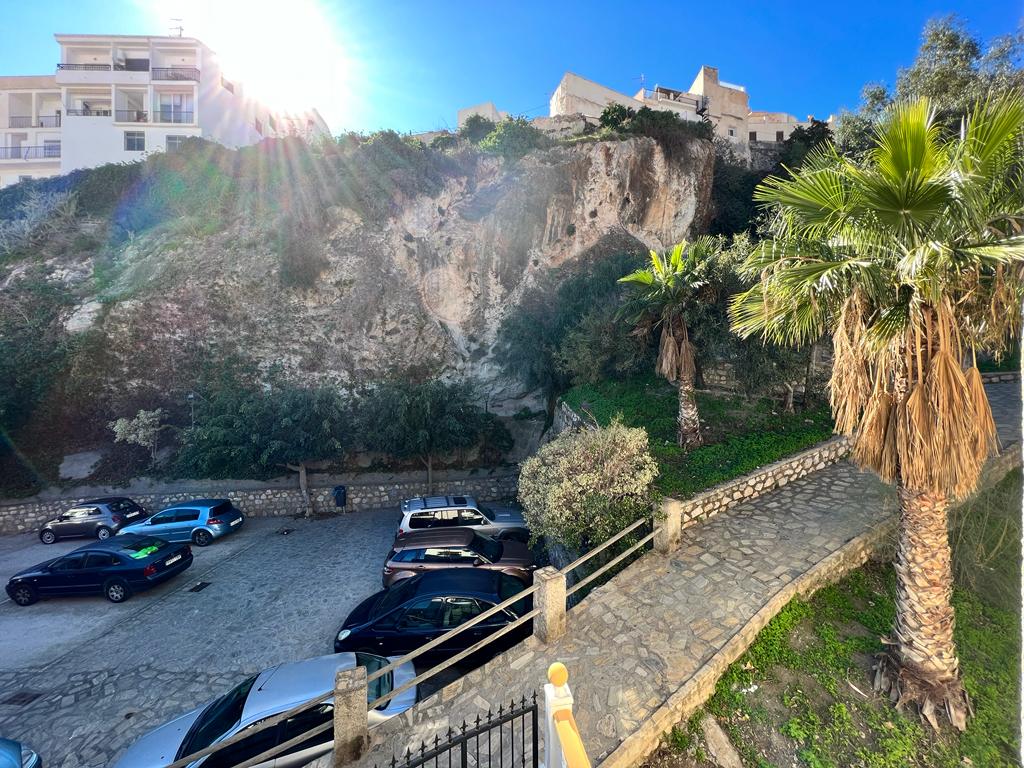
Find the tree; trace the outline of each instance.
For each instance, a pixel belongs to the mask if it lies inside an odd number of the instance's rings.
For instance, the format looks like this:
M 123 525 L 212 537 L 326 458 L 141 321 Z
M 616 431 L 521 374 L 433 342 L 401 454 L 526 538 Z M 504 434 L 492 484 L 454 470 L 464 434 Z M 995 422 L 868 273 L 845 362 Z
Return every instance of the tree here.
M 638 519 L 651 514 L 653 505 L 652 485 L 658 474 L 657 464 L 650 455 L 646 430 L 639 428 L 628 428 L 616 419 L 606 428 L 563 433 L 524 462 L 519 480 L 519 499 L 523 506 L 525 519 L 534 535 L 577 550 L 605 541 Z
M 833 138 L 830 126 L 826 122 L 811 118 L 809 126 L 797 126 L 784 143 L 784 148 L 778 162 L 782 166 L 791 169 L 798 168 L 810 151 L 821 145 L 831 143 Z
M 518 116 L 503 120 L 495 125 L 494 129 L 484 138 L 479 143 L 479 147 L 485 151 L 500 155 L 510 160 L 517 160 L 532 150 L 549 146 L 551 142 L 545 134 L 537 128 L 524 116 Z
M 694 395 L 695 357 L 686 315 L 702 301 L 713 300 L 714 287 L 708 281 L 720 240 L 704 235 L 691 243 L 681 242 L 663 256 L 652 250 L 650 254 L 650 265 L 620 278 L 620 282 L 630 285 L 633 289 L 620 314 L 632 323 L 641 335 L 660 327 L 660 339 L 656 371 L 670 381 L 678 384 L 679 400 L 677 441 L 679 446 L 689 449 L 699 446 L 701 441 L 699 416 Z
M 507 432 L 493 414 L 486 413 L 479 405 L 476 393 L 468 382 L 450 383 L 435 380 L 422 383 L 404 381 L 382 382 L 370 388 L 359 396 L 355 407 L 356 417 L 364 446 L 369 450 L 386 453 L 398 459 L 418 458 L 427 469 L 428 493 L 432 488 L 432 472 L 434 460 L 441 455 L 479 445 L 486 435 L 502 441 L 506 449 L 511 447 Z
M 1019 180 L 1024 157 L 1024 97 L 1012 94 L 974 104 L 959 135 L 944 132 L 928 99 L 890 107 L 876 129 L 875 146 L 862 164 L 840 156 L 831 147 L 815 153 L 793 179 L 772 178 L 759 188 L 757 198 L 771 207 L 771 235 L 744 265 L 760 282 L 735 298 L 731 308 L 735 330 L 745 336 L 758 333 L 783 343 L 809 342 L 825 331 L 833 336 L 834 356 L 830 395 L 837 430 L 853 437 L 853 459 L 897 486 L 900 516 L 896 561 L 897 613 L 891 650 L 880 659 L 875 685 L 893 693 L 898 705 L 914 703 L 935 727 L 937 707 L 943 707 L 954 726 L 963 730 L 969 708 L 959 673 L 953 630 L 951 555 L 947 531 L 949 504 L 974 492 L 983 465 L 996 446 L 995 424 L 975 360 L 977 351 L 1001 352 L 1019 331 L 1024 259 L 1024 189 Z
M 458 131 L 458 137 L 463 138 L 475 144 L 479 143 L 495 129 L 495 124 L 492 120 L 477 114 L 469 116 L 463 125 Z
M 290 385 L 277 385 L 266 391 L 255 389 L 226 389 L 201 404 L 196 414 L 196 425 L 183 433 L 183 444 L 178 456 L 179 473 L 196 478 L 267 477 L 286 469 L 297 472 L 307 514 L 313 511 L 308 489 L 307 472 L 309 463 L 339 458 L 352 440 L 346 403 L 336 390 L 325 387 L 309 389 Z
M 139 410 L 135 417 L 130 419 L 123 417 L 110 422 L 108 426 L 114 433 L 116 442 L 125 442 L 139 445 L 147 449 L 150 453 L 151 463 L 156 464 L 159 436 L 160 432 L 170 426 L 161 424 L 164 414 L 162 409 L 158 408 L 154 410 Z

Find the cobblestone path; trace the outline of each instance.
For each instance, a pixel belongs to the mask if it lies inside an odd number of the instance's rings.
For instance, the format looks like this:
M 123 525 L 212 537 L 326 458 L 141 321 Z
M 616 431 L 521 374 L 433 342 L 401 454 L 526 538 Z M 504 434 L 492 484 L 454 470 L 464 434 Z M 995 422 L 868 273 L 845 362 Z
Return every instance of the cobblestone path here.
M 364 765 L 384 765 L 396 754 L 481 713 L 542 688 L 549 663 L 562 660 L 569 668 L 577 721 L 592 760 L 599 760 L 613 750 L 706 662 L 782 587 L 854 538 L 889 520 L 896 510 L 895 492 L 872 476 L 843 461 L 683 531 L 683 545 L 669 558 L 650 552 L 610 582 L 594 591 L 569 613 L 567 634 L 547 648 L 532 639 L 460 680 L 437 696 L 376 730 Z M 1019 383 L 988 385 L 1004 446 L 1020 439 Z

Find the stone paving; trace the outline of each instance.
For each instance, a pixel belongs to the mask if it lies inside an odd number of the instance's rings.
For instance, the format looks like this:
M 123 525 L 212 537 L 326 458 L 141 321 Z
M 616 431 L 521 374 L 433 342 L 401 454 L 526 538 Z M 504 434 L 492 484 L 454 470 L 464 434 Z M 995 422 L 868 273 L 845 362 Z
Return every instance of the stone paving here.
M 567 634 L 547 647 L 531 639 L 465 677 L 403 715 L 371 732 L 372 746 L 362 765 L 385 765 L 391 757 L 491 708 L 542 688 L 549 663 L 561 660 L 569 668 L 575 715 L 590 756 L 595 762 L 610 753 L 704 664 L 783 587 L 854 538 L 890 521 L 897 509 L 894 491 L 844 460 L 685 530 L 680 548 L 668 558 L 651 551 L 569 611 Z M 1011 383 L 988 386 L 1003 445 L 1020 440 L 1020 384 Z

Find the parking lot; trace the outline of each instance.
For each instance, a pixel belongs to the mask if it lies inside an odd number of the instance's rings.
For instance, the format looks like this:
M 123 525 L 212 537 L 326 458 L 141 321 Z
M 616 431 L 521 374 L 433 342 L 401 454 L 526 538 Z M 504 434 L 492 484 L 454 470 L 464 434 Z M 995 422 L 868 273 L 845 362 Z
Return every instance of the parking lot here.
M 196 548 L 194 565 L 175 579 L 117 605 L 100 596 L 43 600 L 24 609 L 7 600 L 0 604 L 0 736 L 18 739 L 40 752 L 47 767 L 108 766 L 138 735 L 232 687 L 241 679 L 271 665 L 332 652 L 333 635 L 350 609 L 380 587 L 380 569 L 400 518 L 396 508 L 314 521 L 273 518 L 249 519 L 238 533 L 219 540 L 207 548 Z M 67 540 L 45 547 L 34 535 L 0 537 L 0 576 L 5 584 L 14 572 L 82 545 L 86 540 Z M 200 581 L 209 585 L 192 591 Z

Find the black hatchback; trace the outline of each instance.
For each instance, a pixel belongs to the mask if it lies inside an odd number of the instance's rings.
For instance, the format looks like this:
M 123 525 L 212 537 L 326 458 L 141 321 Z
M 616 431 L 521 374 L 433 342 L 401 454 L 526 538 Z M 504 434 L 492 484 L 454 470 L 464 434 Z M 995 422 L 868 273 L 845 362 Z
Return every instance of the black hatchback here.
M 495 571 L 468 569 L 446 569 L 416 575 L 370 597 L 352 611 L 335 637 L 335 652 L 362 651 L 384 656 L 401 656 L 423 645 L 524 590 L 527 586 L 517 578 Z M 533 600 L 528 595 L 510 606 L 426 653 L 423 657 L 440 660 L 466 649 L 530 611 Z M 525 622 L 483 650 L 488 655 L 506 649 L 528 635 L 531 631 L 530 622 Z
M 179 574 L 192 565 L 193 557 L 189 544 L 173 544 L 154 537 L 128 534 L 88 544 L 60 557 L 42 563 L 15 574 L 4 588 L 14 602 L 22 606 L 30 605 L 42 597 L 103 594 L 112 602 L 119 603 L 129 598 L 133 593 L 145 590 Z

